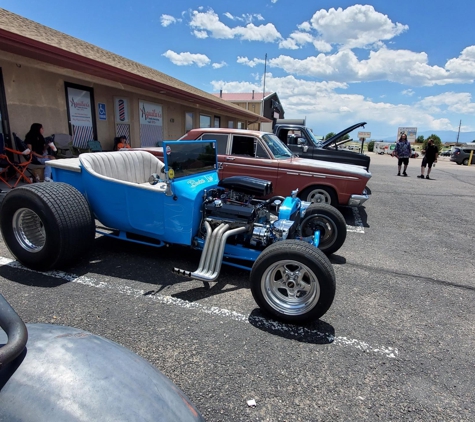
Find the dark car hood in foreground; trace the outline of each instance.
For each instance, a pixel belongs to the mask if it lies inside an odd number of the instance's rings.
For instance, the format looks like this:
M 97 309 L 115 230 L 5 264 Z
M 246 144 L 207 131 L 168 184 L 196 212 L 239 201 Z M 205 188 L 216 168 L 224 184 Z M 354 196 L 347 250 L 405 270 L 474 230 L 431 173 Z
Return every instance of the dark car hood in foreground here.
M 336 142 L 342 137 L 356 129 L 360 127 L 364 127 L 367 123 L 365 122 L 361 122 L 351 126 L 336 134 L 330 138 L 321 142 L 320 148 L 328 148 L 332 143 Z

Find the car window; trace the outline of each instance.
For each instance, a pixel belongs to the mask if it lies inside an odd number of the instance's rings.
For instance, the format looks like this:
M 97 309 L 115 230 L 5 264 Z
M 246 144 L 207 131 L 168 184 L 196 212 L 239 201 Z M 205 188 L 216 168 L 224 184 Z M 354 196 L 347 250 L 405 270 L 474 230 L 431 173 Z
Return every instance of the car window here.
M 216 140 L 217 144 L 217 153 L 223 155 L 227 153 L 228 134 L 211 133 L 207 133 L 200 136 L 199 140 Z
M 260 143 L 261 142 L 257 142 L 256 149 L 256 157 L 259 158 L 264 158 L 268 159 L 271 158 L 267 152 Z
M 263 134 L 262 139 L 273 155 L 277 159 L 285 159 L 292 158 L 293 154 L 287 146 L 283 143 L 282 143 L 278 137 L 272 134 Z
M 314 135 L 312 131 L 311 132 L 309 129 L 308 134 L 313 142 L 317 147 L 319 147 L 321 146 L 323 142 Z
M 253 137 L 237 135 L 232 135 L 232 148 L 231 153 L 234 155 L 239 155 L 251 157 L 255 157 L 255 147 L 256 141 Z

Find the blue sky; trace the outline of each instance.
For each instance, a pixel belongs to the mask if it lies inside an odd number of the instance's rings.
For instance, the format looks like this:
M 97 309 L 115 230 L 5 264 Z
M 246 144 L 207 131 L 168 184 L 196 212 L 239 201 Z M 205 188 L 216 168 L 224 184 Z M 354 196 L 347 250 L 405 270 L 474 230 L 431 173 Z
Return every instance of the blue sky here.
M 218 0 L 198 1 L 188 0 L 138 2 L 124 0 L 67 2 L 63 0 L 46 0 L 40 4 L 35 0 L 0 0 L 1 7 L 50 27 L 161 71 L 207 92 L 263 92 L 265 57 L 267 53 L 265 90 L 277 92 L 288 118 L 306 118 L 309 126 L 319 135 L 336 132 L 356 122 L 367 121 L 366 131 L 370 131 L 375 139 L 396 135 L 398 126 L 416 126 L 419 132 L 457 130 L 462 120 L 461 132 L 475 131 L 475 24 L 475 1 L 409 0 L 380 0 L 357 3 L 351 1 L 269 0 L 244 0 L 233 2 Z

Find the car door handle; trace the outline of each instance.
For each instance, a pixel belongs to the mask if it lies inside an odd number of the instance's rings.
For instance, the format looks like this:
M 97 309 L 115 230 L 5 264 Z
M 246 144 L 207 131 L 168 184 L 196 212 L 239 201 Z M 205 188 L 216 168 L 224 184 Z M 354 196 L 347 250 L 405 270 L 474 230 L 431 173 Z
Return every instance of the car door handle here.
M 234 161 L 235 159 L 235 157 L 227 156 L 226 159 L 228 161 Z

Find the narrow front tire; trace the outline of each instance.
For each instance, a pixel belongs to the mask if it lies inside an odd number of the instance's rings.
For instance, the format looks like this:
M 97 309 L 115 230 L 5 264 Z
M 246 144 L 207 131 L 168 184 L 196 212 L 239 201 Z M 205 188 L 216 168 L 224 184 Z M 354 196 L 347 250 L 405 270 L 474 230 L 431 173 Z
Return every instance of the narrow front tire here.
M 334 299 L 336 287 L 335 275 L 331 263 L 323 252 L 309 244 L 298 240 L 287 240 L 275 243 L 266 248 L 254 263 L 251 273 L 251 291 L 256 302 L 261 309 L 276 319 L 290 323 L 301 323 L 320 318 L 328 311 Z

